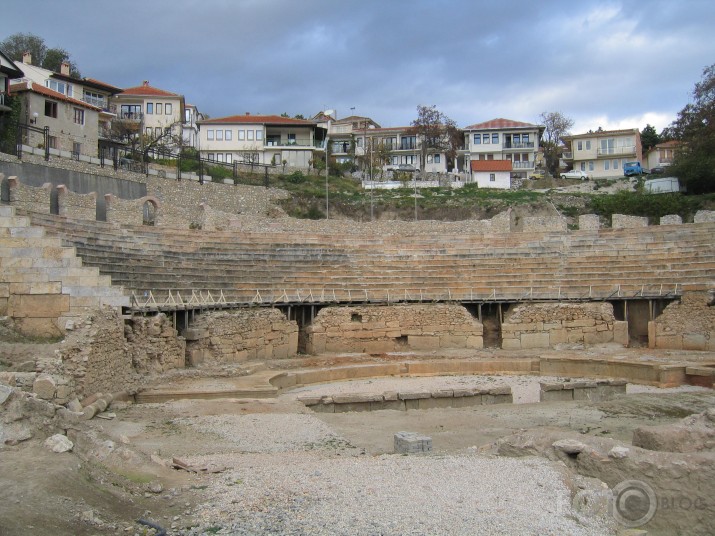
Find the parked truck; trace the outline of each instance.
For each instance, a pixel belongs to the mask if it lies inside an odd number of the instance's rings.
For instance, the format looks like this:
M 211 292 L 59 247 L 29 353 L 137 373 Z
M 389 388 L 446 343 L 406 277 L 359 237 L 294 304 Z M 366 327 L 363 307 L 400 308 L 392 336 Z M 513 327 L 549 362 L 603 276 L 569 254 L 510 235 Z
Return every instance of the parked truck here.
M 623 171 L 625 176 L 627 177 L 646 174 L 649 173 L 641 165 L 640 161 L 634 161 L 630 162 L 626 162 L 623 167 Z

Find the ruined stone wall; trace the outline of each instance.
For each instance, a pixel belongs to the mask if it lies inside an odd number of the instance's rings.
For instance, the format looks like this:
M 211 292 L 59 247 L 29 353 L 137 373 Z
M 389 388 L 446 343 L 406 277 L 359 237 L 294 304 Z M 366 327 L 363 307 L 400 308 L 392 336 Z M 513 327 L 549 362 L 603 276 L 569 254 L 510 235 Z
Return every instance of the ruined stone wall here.
M 159 314 L 155 316 L 145 317 L 136 316 L 124 326 L 124 334 L 128 343 L 132 366 L 134 370 L 141 374 L 163 373 L 170 370 L 184 368 L 186 360 L 186 343 L 183 337 L 179 337 L 166 314 Z
M 683 293 L 680 301 L 669 304 L 660 316 L 648 323 L 649 341 L 649 347 L 656 348 L 715 351 L 715 306 L 708 306 L 709 296 L 707 292 Z
M 0 174 L 0 179 L 7 184 L 1 184 L 9 193 L 9 204 L 18 208 L 33 212 L 48 214 L 50 213 L 50 197 L 52 188 L 51 184 L 47 183 L 41 187 L 35 187 L 24 184 L 20 178 L 13 176 L 2 178 L 2 174 Z
M 190 328 L 185 331 L 185 337 L 187 341 L 186 352 L 190 364 L 195 365 L 205 362 L 222 363 L 232 363 L 255 359 L 285 358 L 297 354 L 298 336 L 298 327 L 294 321 L 290 321 L 277 309 L 260 308 L 231 311 L 207 312 L 198 316 Z
M 527 217 L 523 218 L 523 232 L 527 233 L 534 232 L 545 232 L 554 231 L 567 232 L 567 221 L 563 218 L 559 216 L 550 217 L 536 216 L 534 217 Z
M 506 313 L 502 327 L 502 349 L 511 349 L 549 348 L 559 344 L 570 343 L 595 344 L 613 342 L 626 345 L 628 341 L 627 330 L 627 323 L 615 321 L 612 305 L 604 302 L 575 304 L 565 303 L 531 303 L 518 305 Z
M 464 307 L 458 305 L 430 304 L 424 305 L 330 307 L 322 308 L 310 326 L 306 327 L 308 353 L 317 354 L 327 352 L 354 352 L 377 353 L 409 349 L 422 350 L 445 348 L 483 348 L 483 325 L 472 317 Z
M 659 223 L 661 225 L 679 225 L 683 224 L 682 219 L 679 215 L 665 215 L 660 218 Z
M 112 194 L 105 194 L 106 212 L 106 221 L 110 223 L 134 225 L 138 226 L 143 224 L 143 206 L 145 198 L 137 200 L 128 200 L 122 199 Z
M 84 194 L 79 194 L 71 191 L 64 185 L 57 186 L 58 202 L 58 215 L 81 219 L 92 220 L 96 220 L 96 216 L 97 196 L 95 192 Z
M 201 207 L 202 211 L 201 220 L 201 229 L 205 231 L 222 231 L 227 230 L 233 227 L 238 227 L 239 225 L 235 215 L 214 209 L 207 204 L 202 204 Z
M 579 216 L 578 221 L 578 226 L 579 230 L 597 230 L 601 228 L 600 220 L 599 216 L 595 214 L 585 214 Z
M 702 223 L 715 222 L 715 211 L 700 210 L 695 213 L 694 219 L 694 223 Z
M 618 228 L 629 228 L 648 227 L 648 217 L 643 217 L 633 216 L 617 214 L 612 214 L 612 223 L 611 227 L 615 229 Z

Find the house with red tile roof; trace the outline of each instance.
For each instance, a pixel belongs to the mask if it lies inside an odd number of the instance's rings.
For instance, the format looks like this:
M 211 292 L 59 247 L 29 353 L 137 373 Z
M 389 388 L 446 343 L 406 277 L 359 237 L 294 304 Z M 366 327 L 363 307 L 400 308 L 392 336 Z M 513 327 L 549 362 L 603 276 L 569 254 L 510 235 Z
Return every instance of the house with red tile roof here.
M 464 159 L 465 169 L 472 169 L 469 162 L 491 160 L 506 160 L 511 162 L 511 177 L 518 178 L 528 178 L 535 170 L 539 152 L 539 141 L 544 130 L 543 126 L 502 118 L 498 118 L 464 127 L 465 145 L 461 155 Z
M 183 95 L 151 86 L 146 79 L 141 85 L 124 89 L 112 98 L 117 114 L 117 120 L 121 122 L 127 127 L 124 131 L 140 132 L 149 139 L 162 140 L 159 145 L 171 149 L 180 144 L 183 137 L 183 124 L 185 120 L 185 100 Z
M 470 162 L 471 178 L 471 182 L 476 182 L 479 188 L 488 188 L 511 189 L 511 180 L 513 169 L 513 164 L 511 160 L 492 160 L 473 160 Z
M 242 115 L 235 115 L 217 118 L 204 119 L 197 122 L 199 129 L 199 143 L 201 157 L 221 163 L 233 163 L 262 164 L 282 166 L 284 161 L 287 167 L 302 169 L 310 168 L 316 152 L 325 153 L 325 130 L 314 121 L 271 115 L 255 115 L 247 113 Z

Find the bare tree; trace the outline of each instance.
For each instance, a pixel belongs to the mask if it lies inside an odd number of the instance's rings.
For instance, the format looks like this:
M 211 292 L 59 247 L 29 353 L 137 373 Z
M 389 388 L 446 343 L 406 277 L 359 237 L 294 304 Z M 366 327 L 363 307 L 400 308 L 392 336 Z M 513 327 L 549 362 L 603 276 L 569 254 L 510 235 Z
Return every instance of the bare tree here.
M 418 137 L 421 169 L 425 168 L 428 154 L 431 150 L 435 152 L 444 152 L 448 160 L 454 161 L 457 155 L 457 151 L 461 146 L 461 136 L 455 122 L 442 113 L 434 106 L 418 105 L 417 110 L 417 119 L 413 120 L 407 132 Z
M 554 175 L 558 175 L 559 159 L 559 148 L 562 137 L 568 134 L 570 129 L 573 125 L 573 120 L 558 112 L 545 112 L 540 115 L 540 119 L 545 128 L 541 144 L 544 149 L 544 156 L 546 167 L 550 174 Z

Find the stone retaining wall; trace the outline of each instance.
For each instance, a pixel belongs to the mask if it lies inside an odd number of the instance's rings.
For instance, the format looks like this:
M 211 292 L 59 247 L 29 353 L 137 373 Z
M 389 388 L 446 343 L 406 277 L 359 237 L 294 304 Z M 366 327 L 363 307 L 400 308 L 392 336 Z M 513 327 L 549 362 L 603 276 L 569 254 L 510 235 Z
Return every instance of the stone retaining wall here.
M 321 309 L 311 325 L 306 328 L 308 353 L 317 354 L 328 352 L 350 352 L 379 353 L 409 349 L 414 350 L 426 350 L 444 348 L 483 348 L 483 326 L 478 320 L 474 319 L 464 307 L 457 305 L 431 304 L 423 305 L 328 307 Z
M 124 224 L 139 226 L 143 224 L 143 207 L 148 198 L 128 200 L 120 198 L 112 194 L 105 194 L 106 216 L 107 223 Z
M 189 329 L 185 330 L 184 335 L 187 341 L 186 353 L 190 364 L 195 365 L 205 362 L 222 363 L 240 362 L 252 359 L 277 359 L 286 358 L 297 353 L 298 337 L 298 328 L 296 322 L 288 320 L 279 310 L 262 308 L 238 310 L 229 312 L 209 312 L 199 315 Z
M 502 349 L 515 349 L 550 348 L 559 344 L 570 343 L 595 344 L 616 342 L 625 346 L 628 342 L 627 322 L 616 321 L 613 314 L 613 308 L 609 302 L 575 304 L 567 303 L 527 303 L 518 305 L 506 313 L 502 327 Z
M 50 200 L 51 192 L 53 187 L 50 183 L 46 183 L 41 187 L 29 186 L 23 183 L 21 179 L 15 176 L 5 177 L 0 173 L 0 183 L 5 183 L 0 186 L 8 192 L 9 196 L 8 204 L 32 212 L 50 214 Z
M 97 195 L 95 192 L 84 194 L 80 194 L 70 191 L 64 184 L 57 186 L 58 214 L 62 216 L 88 220 L 96 220 L 97 200 Z
M 611 227 L 615 229 L 620 228 L 631 228 L 648 227 L 648 217 L 643 217 L 633 216 L 618 214 L 613 214 Z
M 367 393 L 337 394 L 330 396 L 306 396 L 298 398 L 305 406 L 316 412 L 338 413 L 356 411 L 398 410 L 446 408 L 507 403 L 514 402 L 510 386 L 500 386 L 489 388 L 473 388 L 447 389 L 432 391 L 404 391 L 400 392 L 392 391 L 379 394 Z
M 715 211 L 700 210 L 695 213 L 694 219 L 694 223 L 702 223 L 715 222 Z
M 649 341 L 649 347 L 654 348 L 715 351 L 715 306 L 708 306 L 710 297 L 708 292 L 691 292 L 682 294 L 680 301 L 673 302 L 666 307 L 661 315 L 648 323 Z

